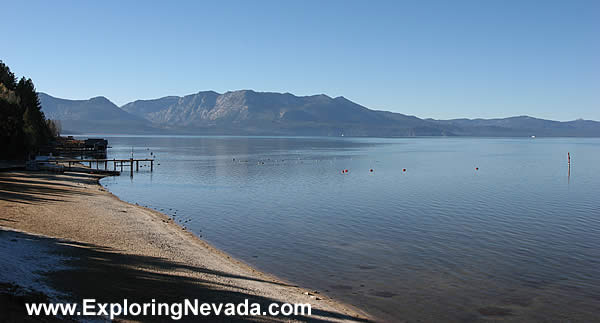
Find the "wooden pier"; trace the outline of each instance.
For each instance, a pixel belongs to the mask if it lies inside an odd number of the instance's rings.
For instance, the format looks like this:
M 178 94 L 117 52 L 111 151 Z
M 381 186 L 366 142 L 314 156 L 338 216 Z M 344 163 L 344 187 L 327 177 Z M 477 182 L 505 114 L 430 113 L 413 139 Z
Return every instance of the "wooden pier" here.
M 143 163 L 149 163 L 151 173 L 154 167 L 154 159 L 138 159 L 130 158 L 128 159 L 57 159 L 44 161 L 42 162 L 49 163 L 59 164 L 66 165 L 68 169 L 72 169 L 74 164 L 80 164 L 84 165 L 88 164 L 90 170 L 102 170 L 106 172 L 117 172 L 118 167 L 121 173 L 125 169 L 129 168 L 131 176 L 133 176 L 134 170 L 134 163 L 135 165 L 135 172 L 139 171 L 140 163 L 141 161 L 143 167 Z M 112 164 L 112 170 L 109 170 L 109 164 Z M 94 169 L 93 164 L 95 167 Z

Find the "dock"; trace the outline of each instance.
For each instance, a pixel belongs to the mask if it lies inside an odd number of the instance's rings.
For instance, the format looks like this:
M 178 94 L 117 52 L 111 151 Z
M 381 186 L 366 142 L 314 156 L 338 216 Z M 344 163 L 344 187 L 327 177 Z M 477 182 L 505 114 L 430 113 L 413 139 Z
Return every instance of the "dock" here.
M 131 158 L 127 159 L 56 159 L 41 161 L 40 162 L 66 166 L 66 170 L 73 170 L 75 165 L 81 164 L 82 165 L 89 165 L 89 170 L 98 172 L 115 174 L 117 175 L 125 169 L 129 168 L 131 176 L 133 176 L 134 170 L 134 164 L 135 166 L 135 171 L 138 172 L 140 167 L 141 162 L 144 167 L 144 163 L 150 167 L 150 172 L 153 172 L 154 164 L 154 159 L 138 159 Z M 108 169 L 110 164 L 112 164 L 112 170 Z M 81 166 L 76 168 L 80 170 Z

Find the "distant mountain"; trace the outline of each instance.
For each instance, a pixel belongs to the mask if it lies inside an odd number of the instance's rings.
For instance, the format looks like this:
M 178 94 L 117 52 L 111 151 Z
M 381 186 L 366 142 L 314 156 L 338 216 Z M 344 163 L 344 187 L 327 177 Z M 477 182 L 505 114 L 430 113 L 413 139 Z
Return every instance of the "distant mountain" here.
M 439 120 L 427 119 L 425 120 L 446 126 L 454 126 L 454 134 L 461 136 L 542 136 L 548 137 L 557 136 L 562 136 L 566 137 L 579 136 L 597 137 L 600 136 L 600 122 L 579 119 L 579 120 L 564 122 L 540 119 L 527 116 L 518 116 L 516 117 L 494 119 L 465 119 Z
M 213 91 L 200 92 L 182 97 L 166 97 L 153 100 L 139 100 L 124 105 L 122 109 L 147 120 L 158 126 L 179 131 L 207 133 L 236 134 L 293 135 L 315 135 L 338 136 L 342 134 L 352 136 L 403 136 L 430 135 L 435 136 L 452 135 L 446 131 L 447 126 L 440 125 L 417 118 L 396 113 L 370 110 L 343 97 L 332 98 L 326 95 L 298 96 L 286 93 L 255 92 L 248 89 L 220 94 Z
M 120 108 L 102 96 L 86 100 L 64 100 L 40 93 L 43 110 L 49 118 L 63 120 L 63 129 L 80 132 L 202 134 L 247 135 L 310 135 L 333 136 L 380 136 L 384 137 L 403 136 L 586 136 L 600 137 L 600 122 L 580 120 L 566 122 L 551 121 L 524 116 L 499 119 L 463 119 L 445 120 L 423 119 L 398 113 L 371 110 L 342 97 L 332 98 L 326 95 L 296 96 L 289 93 L 256 92 L 251 90 L 241 90 L 221 94 L 213 91 L 205 91 L 181 97 L 171 96 L 149 100 L 139 100 L 126 104 Z
M 68 133 L 129 133 L 132 131 L 136 133 L 145 132 L 152 132 L 157 129 L 152 128 L 146 120 L 122 110 L 108 99 L 104 97 L 97 97 L 86 100 L 71 100 L 56 98 L 44 93 L 39 92 L 38 95 L 42 106 L 42 110 L 48 119 L 61 120 L 63 132 Z

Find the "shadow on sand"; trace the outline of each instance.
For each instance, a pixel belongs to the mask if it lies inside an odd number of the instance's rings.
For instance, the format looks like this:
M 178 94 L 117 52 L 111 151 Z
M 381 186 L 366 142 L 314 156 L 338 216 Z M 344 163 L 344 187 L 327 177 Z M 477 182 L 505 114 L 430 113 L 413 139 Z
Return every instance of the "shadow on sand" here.
M 29 204 L 45 202 L 58 202 L 62 201 L 64 197 L 71 195 L 89 195 L 89 193 L 78 191 L 74 191 L 70 188 L 78 187 L 78 183 L 89 184 L 95 184 L 100 177 L 97 175 L 65 172 L 64 174 L 46 174 L 42 172 L 27 172 L 23 171 L 10 173 L 11 178 L 6 178 L 4 173 L 0 172 L 0 200 L 25 204 Z M 54 181 L 50 183 L 38 180 L 45 179 L 56 180 L 57 178 L 68 183 L 61 183 Z
M 266 282 L 258 279 L 221 272 L 174 262 L 163 258 L 125 254 L 107 247 L 4 230 L 1 225 L 8 225 L 11 219 L 0 218 L 0 236 L 7 234 L 12 235 L 11 241 L 18 244 L 20 240 L 35 241 L 57 256 L 67 257 L 64 266 L 56 270 L 42 273 L 45 283 L 57 291 L 71 296 L 67 301 L 78 302 L 86 298 L 92 298 L 101 303 L 122 303 L 125 298 L 131 303 L 150 303 L 154 299 L 156 303 L 178 303 L 188 299 L 198 299 L 199 303 L 243 303 L 247 299 L 249 303 L 259 303 L 263 312 L 272 303 L 280 303 L 268 298 L 254 295 L 238 288 L 234 291 L 226 290 L 235 285 L 234 280 L 252 280 Z M 76 186 L 82 182 L 92 184 L 98 180 L 98 175 L 67 173 L 59 175 L 48 173 L 48 179 L 54 179 L 58 176 L 67 183 L 54 183 L 50 185 L 38 180 L 45 176 L 39 173 L 35 174 L 37 180 L 26 172 L 12 173 L 10 180 L 0 173 L 0 199 L 16 203 L 33 204 L 51 203 L 62 200 L 69 195 L 90 195 L 81 190 L 71 190 L 68 186 Z M 39 321 L 41 317 L 26 317 L 23 298 L 16 298 L 5 290 L 0 290 L 0 308 L 9 309 L 0 314 L 0 321 L 12 321 Z M 296 316 L 292 319 L 304 322 L 323 322 L 331 320 L 346 320 L 362 322 L 366 321 L 336 312 L 320 310 L 312 308 L 312 316 Z M 233 317 L 220 315 L 208 317 L 183 317 L 182 321 L 199 321 L 222 322 L 245 321 L 284 321 L 290 317 Z M 171 320 L 167 317 L 139 317 L 123 317 L 138 321 L 160 321 Z M 204 280 L 189 274 L 200 272 L 218 279 Z M 265 282 L 276 285 L 285 285 L 279 283 Z M 52 321 L 51 317 L 41 321 Z
M 199 303 L 243 303 L 247 298 L 249 303 L 259 303 L 263 312 L 272 303 L 280 303 L 269 298 L 253 295 L 244 292 L 223 290 L 232 285 L 187 276 L 186 272 L 195 271 L 218 276 L 220 281 L 227 281 L 231 279 L 253 279 L 248 277 L 231 275 L 221 272 L 186 265 L 155 257 L 123 254 L 109 248 L 66 240 L 42 237 L 23 233 L 9 231 L 15 244 L 22 240 L 33 240 L 49 248 L 52 254 L 68 258 L 65 262 L 66 268 L 48 272 L 42 274 L 48 285 L 57 291 L 70 295 L 68 301 L 79 302 L 85 298 L 95 299 L 99 303 L 122 303 L 125 298 L 130 303 L 151 303 L 153 299 L 158 303 L 168 303 L 181 302 L 185 299 L 198 299 Z M 295 320 L 306 322 L 325 322 L 331 320 L 348 320 L 362 322 L 367 321 L 335 312 L 319 310 L 312 308 L 312 316 L 293 316 Z M 194 321 L 203 320 L 215 322 L 286 320 L 286 317 L 234 317 L 221 315 L 208 317 L 195 316 L 183 317 L 181 321 Z M 160 321 L 171 320 L 166 317 L 150 317 L 136 316 L 128 319 L 147 321 Z M 0 229 L 0 236 L 8 231 Z M 129 317 L 119 317 L 124 320 Z

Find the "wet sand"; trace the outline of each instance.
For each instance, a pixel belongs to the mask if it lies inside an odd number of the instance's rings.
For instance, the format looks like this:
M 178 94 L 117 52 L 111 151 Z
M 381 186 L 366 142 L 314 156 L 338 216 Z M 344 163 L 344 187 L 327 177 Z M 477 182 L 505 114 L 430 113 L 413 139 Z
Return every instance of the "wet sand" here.
M 51 256 L 60 259 L 61 266 L 46 264 L 46 268 L 30 268 L 40 276 L 37 283 L 47 286 L 50 297 L 79 302 L 84 298 L 94 298 L 102 302 L 121 302 L 125 297 L 131 302 L 180 302 L 187 298 L 211 303 L 225 302 L 240 303 L 247 299 L 261 304 L 264 309 L 271 303 L 312 303 L 312 316 L 292 317 L 292 321 L 368 321 L 366 314 L 358 309 L 260 272 L 220 251 L 181 227 L 160 212 L 123 202 L 99 185 L 100 175 L 73 173 L 56 174 L 40 172 L 10 171 L 0 173 L 0 240 L 10 241 L 16 247 L 0 249 L 0 257 L 10 255 L 19 259 L 19 244 L 28 243 L 48 251 Z M 211 321 L 251 320 L 260 321 L 289 321 L 289 317 L 221 317 L 206 318 Z M 13 298 L 0 297 L 4 305 L 12 304 L 13 312 L 3 314 L 4 318 L 19 317 L 19 309 Z M 149 320 L 153 318 L 125 317 L 125 321 Z M 183 319 L 195 321 L 203 317 L 188 317 Z M 0 283 L 12 283 L 3 280 L 0 272 Z M 8 289 L 0 289 L 0 294 Z

